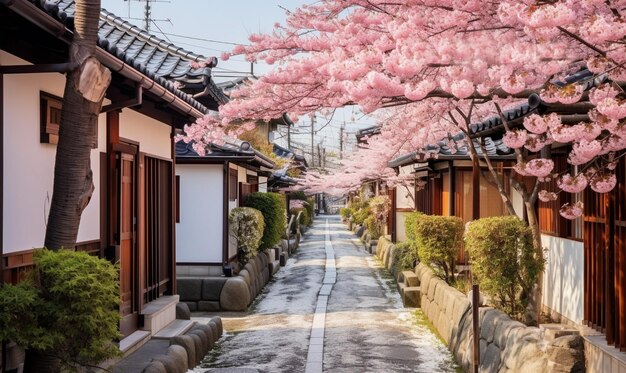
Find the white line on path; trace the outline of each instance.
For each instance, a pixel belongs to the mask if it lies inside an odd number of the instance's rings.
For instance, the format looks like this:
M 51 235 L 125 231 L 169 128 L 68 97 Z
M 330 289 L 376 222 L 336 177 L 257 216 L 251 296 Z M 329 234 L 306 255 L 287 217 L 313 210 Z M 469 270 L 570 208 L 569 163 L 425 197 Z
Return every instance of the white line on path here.
M 326 314 L 328 301 L 332 288 L 336 281 L 335 253 L 331 243 L 328 219 L 325 220 L 325 250 L 326 254 L 325 275 L 318 295 L 311 332 L 305 373 L 322 373 L 323 363 L 324 335 Z

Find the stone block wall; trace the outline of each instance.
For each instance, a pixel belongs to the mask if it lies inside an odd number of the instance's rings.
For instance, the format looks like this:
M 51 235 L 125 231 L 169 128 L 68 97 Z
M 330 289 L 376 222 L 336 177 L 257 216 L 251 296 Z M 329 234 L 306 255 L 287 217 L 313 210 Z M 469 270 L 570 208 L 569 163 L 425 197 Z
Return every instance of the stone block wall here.
M 248 307 L 279 268 L 278 260 L 275 248 L 264 252 L 260 252 L 245 265 L 238 275 L 231 277 L 194 277 L 177 279 L 177 287 L 181 302 L 186 303 L 191 311 L 213 312 L 218 311 L 245 311 Z
M 526 326 L 500 311 L 490 307 L 481 307 L 479 311 L 480 335 L 480 372 L 584 372 L 584 357 L 582 336 L 564 336 L 551 341 L 545 341 L 539 328 Z M 448 345 L 458 363 L 465 371 L 469 371 L 472 365 L 473 347 L 473 338 L 471 304 L 467 296 L 450 286 L 434 274 L 431 269 L 420 263 L 414 270 L 419 279 L 421 290 L 421 309 Z

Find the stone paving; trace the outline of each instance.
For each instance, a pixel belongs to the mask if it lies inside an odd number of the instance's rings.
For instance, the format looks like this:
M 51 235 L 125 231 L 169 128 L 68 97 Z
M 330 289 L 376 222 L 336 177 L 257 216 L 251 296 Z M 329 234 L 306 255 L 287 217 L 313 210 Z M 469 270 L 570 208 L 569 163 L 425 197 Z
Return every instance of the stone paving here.
M 313 226 L 308 232 L 297 253 L 269 284 L 247 313 L 220 313 L 224 323 L 225 335 L 214 350 L 194 372 L 215 372 L 229 371 L 266 372 L 455 372 L 455 366 L 447 349 L 426 327 L 417 324 L 412 309 L 403 308 L 393 281 L 376 260 L 364 251 L 363 247 L 351 232 L 347 231 L 337 216 L 317 217 Z M 195 318 L 201 320 L 216 314 L 196 314 Z

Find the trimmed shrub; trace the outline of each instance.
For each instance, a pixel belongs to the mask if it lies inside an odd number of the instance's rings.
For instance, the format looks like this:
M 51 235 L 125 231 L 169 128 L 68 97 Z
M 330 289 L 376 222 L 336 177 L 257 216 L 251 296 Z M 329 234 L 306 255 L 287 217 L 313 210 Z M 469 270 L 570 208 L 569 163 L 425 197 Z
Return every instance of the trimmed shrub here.
M 272 248 L 275 244 L 279 243 L 284 233 L 287 222 L 286 219 L 286 205 L 284 196 L 276 193 L 255 192 L 247 196 L 244 202 L 244 205 L 258 210 L 262 213 L 265 225 L 260 247 L 261 250 Z
M 522 320 L 530 299 L 531 292 L 538 280 L 544 265 L 544 258 L 538 255 L 533 245 L 532 232 L 528 226 L 515 216 L 485 218 L 474 221 L 469 224 L 465 237 L 467 250 L 472 264 L 472 273 L 476 276 L 481 289 L 495 301 L 494 305 L 512 317 Z
M 257 253 L 264 231 L 264 219 L 262 213 L 256 209 L 248 207 L 239 207 L 234 209 L 230 212 L 229 219 L 230 234 L 237 240 L 238 255 L 238 259 L 242 267 Z
M 454 280 L 455 264 L 456 256 L 462 245 L 463 231 L 464 227 L 463 220 L 457 217 L 428 215 L 418 215 L 415 226 L 416 240 L 420 260 L 433 268 L 434 272 L 440 276 L 450 285 Z
M 308 213 L 308 215 L 310 218 L 309 222 L 309 226 L 313 224 L 313 220 L 315 216 L 315 202 L 313 197 L 309 197 L 307 200 L 308 204 L 305 205 L 305 207 Z
M 407 213 L 405 220 L 405 228 L 407 239 L 411 241 L 415 241 L 417 239 L 416 235 L 416 231 L 417 221 L 418 220 L 420 216 L 425 215 L 421 212 L 412 212 L 408 214 Z
M 340 208 L 339 211 L 342 218 L 342 219 L 346 220 L 350 218 L 352 214 L 352 209 L 347 207 L 345 208 Z
M 418 254 L 417 245 L 415 241 L 403 241 L 395 244 L 394 256 L 394 260 L 393 264 L 394 268 L 394 273 L 398 273 L 405 270 L 412 270 L 416 267 L 416 263 L 419 259 Z
M 356 224 L 360 225 L 364 224 L 365 220 L 371 215 L 371 211 L 369 207 L 368 207 L 357 210 L 353 215 L 353 222 Z
M 311 224 L 311 220 L 309 216 L 308 217 L 308 212 L 306 208 L 302 207 L 303 208 L 294 208 L 290 209 L 290 215 L 292 215 L 297 216 L 301 211 L 302 213 L 300 216 L 299 222 L 300 226 L 308 226 Z
M 382 234 L 381 228 L 379 223 L 374 215 L 370 215 L 364 220 L 364 224 L 370 235 L 372 239 L 377 240 Z
M 118 309 L 119 301 L 119 274 L 117 268 L 106 260 L 91 256 L 86 253 L 67 250 L 51 251 L 42 248 L 34 253 L 34 268 L 29 278 L 17 285 L 3 285 L 0 289 L 0 335 L 3 340 L 13 340 L 29 350 L 27 354 L 27 365 L 38 366 L 40 360 L 35 360 L 35 356 L 49 356 L 60 360 L 63 370 L 76 371 L 80 365 L 94 365 L 120 354 L 119 350 L 114 341 L 120 337 L 118 326 L 120 318 Z

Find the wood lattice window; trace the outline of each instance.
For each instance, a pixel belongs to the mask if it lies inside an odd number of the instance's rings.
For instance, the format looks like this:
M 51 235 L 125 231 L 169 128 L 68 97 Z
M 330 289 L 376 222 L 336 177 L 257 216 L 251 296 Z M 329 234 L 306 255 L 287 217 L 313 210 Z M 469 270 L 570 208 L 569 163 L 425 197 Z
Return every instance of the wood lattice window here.
M 58 97 L 42 92 L 40 96 L 40 143 L 58 144 L 59 127 L 61 120 L 62 99 Z
M 40 143 L 58 144 L 59 133 L 61 120 L 62 104 L 62 98 L 44 92 L 40 92 Z M 98 125 L 96 124 L 92 133 L 91 146 L 92 150 L 98 148 Z

